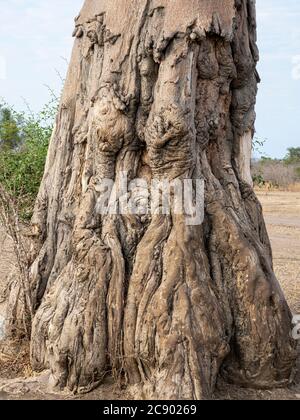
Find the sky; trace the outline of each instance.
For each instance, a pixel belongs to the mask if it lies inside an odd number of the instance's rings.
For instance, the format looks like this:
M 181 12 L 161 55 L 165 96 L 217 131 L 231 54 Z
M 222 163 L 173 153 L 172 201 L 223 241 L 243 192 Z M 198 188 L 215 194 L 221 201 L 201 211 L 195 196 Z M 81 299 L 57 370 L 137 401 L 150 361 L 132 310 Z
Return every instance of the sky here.
M 71 35 L 74 27 L 74 19 L 83 4 L 83 0 L 0 0 L 1 11 L 0 18 L 0 96 L 19 110 L 24 109 L 26 101 L 32 109 L 37 110 L 49 99 L 49 87 L 58 93 L 63 85 L 61 79 L 65 76 L 73 42 Z M 257 103 L 257 118 L 256 127 L 258 140 L 265 141 L 262 151 L 263 155 L 280 158 L 284 156 L 287 148 L 300 146 L 300 0 L 257 0 L 258 30 L 258 40 L 261 56 L 258 68 L 262 81 L 259 88 Z

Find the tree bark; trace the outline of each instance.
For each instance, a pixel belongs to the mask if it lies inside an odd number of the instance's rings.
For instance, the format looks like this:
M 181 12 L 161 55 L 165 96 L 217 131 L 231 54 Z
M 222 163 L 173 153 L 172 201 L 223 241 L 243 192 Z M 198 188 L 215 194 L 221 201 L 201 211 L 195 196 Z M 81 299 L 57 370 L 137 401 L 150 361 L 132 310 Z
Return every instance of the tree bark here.
M 31 270 L 36 312 L 32 326 L 31 359 L 35 370 L 51 369 L 54 386 L 85 393 L 99 384 L 108 372 L 125 377 L 128 384 L 135 385 L 142 398 L 201 399 L 211 397 L 218 375 L 243 386 L 265 388 L 285 385 L 289 382 L 295 358 L 295 345 L 290 337 L 291 314 L 273 271 L 271 249 L 260 205 L 251 187 L 249 145 L 253 136 L 258 75 L 256 69 L 257 60 L 255 0 L 87 0 L 76 22 L 74 50 L 33 219 L 37 255 Z M 201 226 L 186 226 L 183 216 L 174 214 L 145 216 L 131 215 L 99 216 L 95 209 L 100 194 L 98 184 L 104 178 L 118 180 L 122 171 L 127 171 L 129 179 L 205 179 L 205 219 Z

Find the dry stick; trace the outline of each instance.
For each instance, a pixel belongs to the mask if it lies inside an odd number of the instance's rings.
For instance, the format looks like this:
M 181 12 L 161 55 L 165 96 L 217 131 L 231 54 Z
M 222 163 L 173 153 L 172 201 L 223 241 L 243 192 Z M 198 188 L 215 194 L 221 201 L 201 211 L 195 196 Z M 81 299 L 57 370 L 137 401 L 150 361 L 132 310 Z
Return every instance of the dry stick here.
M 28 266 L 29 268 L 29 257 L 24 246 L 24 243 L 20 227 L 20 222 L 18 212 L 19 207 L 17 201 L 16 203 L 10 195 L 0 183 L 0 220 L 6 232 L 13 242 L 14 253 L 15 253 L 20 274 L 20 281 L 23 294 L 25 311 L 24 312 L 24 326 L 26 334 L 30 339 L 30 327 L 33 316 L 33 303 L 30 285 L 30 280 Z M 29 315 L 29 324 L 27 321 L 27 315 Z

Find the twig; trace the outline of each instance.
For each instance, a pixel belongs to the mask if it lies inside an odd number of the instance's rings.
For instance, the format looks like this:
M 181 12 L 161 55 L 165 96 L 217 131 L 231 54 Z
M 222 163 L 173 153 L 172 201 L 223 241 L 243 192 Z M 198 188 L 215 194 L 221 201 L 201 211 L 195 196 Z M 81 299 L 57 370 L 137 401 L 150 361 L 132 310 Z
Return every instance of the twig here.
M 1 183 L 0 185 L 0 221 L 7 234 L 11 238 L 13 245 L 13 249 L 15 254 L 20 275 L 20 285 L 24 300 L 24 319 L 23 319 L 25 331 L 28 337 L 30 337 L 30 328 L 33 315 L 33 302 L 30 284 L 29 268 L 30 264 L 30 258 L 25 246 L 19 218 L 19 208 L 18 201 L 13 199 L 13 197 L 5 189 Z

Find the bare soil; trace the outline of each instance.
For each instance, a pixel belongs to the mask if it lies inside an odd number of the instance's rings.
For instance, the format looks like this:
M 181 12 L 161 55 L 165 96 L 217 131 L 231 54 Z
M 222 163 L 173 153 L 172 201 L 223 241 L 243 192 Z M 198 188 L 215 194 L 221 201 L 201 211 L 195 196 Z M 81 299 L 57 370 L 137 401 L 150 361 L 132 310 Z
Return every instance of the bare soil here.
M 275 271 L 283 289 L 293 313 L 300 314 L 300 192 L 257 192 L 264 209 L 265 218 L 273 247 Z M 255 390 L 243 389 L 220 381 L 214 399 L 231 400 L 300 400 L 300 355 L 294 382 L 289 388 L 274 390 Z M 0 229 L 0 294 L 4 289 L 7 276 L 11 270 L 13 262 L 12 250 L 8 240 Z M 88 395 L 77 397 L 83 399 L 114 400 L 131 398 L 130 396 L 112 383 L 108 379 L 106 383 Z M 0 400 L 7 399 L 74 399 L 75 397 L 61 395 L 55 396 L 43 393 L 37 393 L 27 392 L 15 395 L 0 391 Z M 1 357 L 0 360 L 0 378 L 8 377 L 7 372 L 7 367 L 10 363 L 10 373 L 15 365 L 15 375 L 20 374 L 20 363 L 16 360 L 6 359 L 1 368 Z M 21 371 L 30 374 L 24 351 L 20 349 Z M 0 305 L 0 315 L 4 307 Z
M 291 309 L 294 314 L 300 314 L 300 192 L 285 192 L 278 191 L 274 192 L 256 192 L 263 206 L 265 218 L 273 249 L 274 263 L 275 272 L 279 280 L 287 299 Z M 219 389 L 216 393 L 216 399 L 243 400 L 295 400 L 300 399 L 300 355 L 298 361 L 298 372 L 296 373 L 295 382 L 289 389 L 283 389 L 267 391 L 263 391 L 244 389 L 234 386 L 222 383 L 219 384 Z
M 288 300 L 292 311 L 297 314 L 300 314 L 300 192 L 273 192 L 265 194 L 258 194 L 264 208 L 265 218 L 272 244 L 274 256 L 274 264 L 276 273 Z

